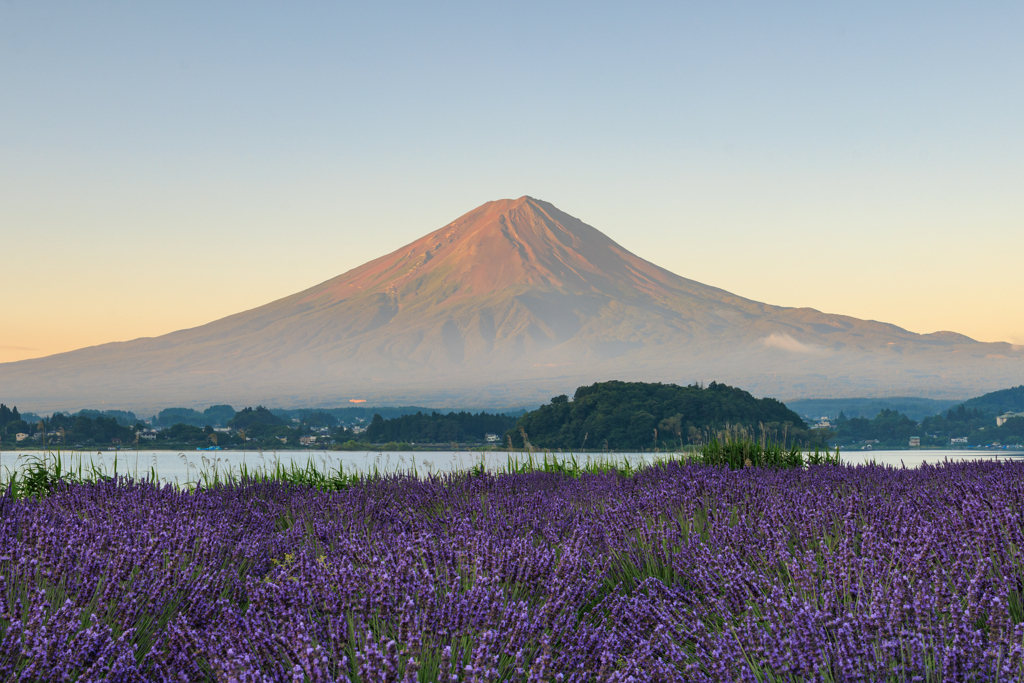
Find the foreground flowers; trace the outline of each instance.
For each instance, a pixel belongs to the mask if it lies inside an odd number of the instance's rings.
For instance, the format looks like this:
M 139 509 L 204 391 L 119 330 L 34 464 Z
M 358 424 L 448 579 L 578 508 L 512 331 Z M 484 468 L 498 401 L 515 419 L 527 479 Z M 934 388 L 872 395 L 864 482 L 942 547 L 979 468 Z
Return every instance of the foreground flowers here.
M 315 681 L 785 681 L 1024 680 L 1024 524 L 1024 464 L 981 462 L 909 469 L 829 467 L 775 471 L 672 464 L 646 469 L 632 476 L 531 474 L 372 479 L 337 493 L 276 483 L 240 483 L 191 493 L 122 481 L 60 487 L 42 500 L 0 500 L 0 680 Z

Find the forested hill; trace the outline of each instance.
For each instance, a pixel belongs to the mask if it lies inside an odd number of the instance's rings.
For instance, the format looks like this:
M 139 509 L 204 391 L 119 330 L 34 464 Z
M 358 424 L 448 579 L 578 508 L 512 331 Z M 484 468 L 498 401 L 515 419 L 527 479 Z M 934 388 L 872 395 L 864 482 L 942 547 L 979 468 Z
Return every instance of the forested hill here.
M 1024 385 L 993 392 L 966 401 L 963 405 L 966 410 L 977 410 L 987 415 L 995 416 L 1008 412 L 1024 412 Z
M 728 424 L 755 427 L 759 424 L 777 431 L 777 438 L 806 436 L 806 425 L 800 417 L 778 400 L 770 398 L 758 399 L 744 390 L 713 382 L 705 387 L 699 385 L 681 386 L 670 384 L 611 381 L 578 388 L 572 400 L 563 395 L 520 418 L 515 427 L 507 433 L 515 447 L 524 447 L 521 429 L 531 444 L 538 448 L 573 450 L 648 450 L 654 448 L 668 449 L 691 443 L 705 427 L 720 428 Z

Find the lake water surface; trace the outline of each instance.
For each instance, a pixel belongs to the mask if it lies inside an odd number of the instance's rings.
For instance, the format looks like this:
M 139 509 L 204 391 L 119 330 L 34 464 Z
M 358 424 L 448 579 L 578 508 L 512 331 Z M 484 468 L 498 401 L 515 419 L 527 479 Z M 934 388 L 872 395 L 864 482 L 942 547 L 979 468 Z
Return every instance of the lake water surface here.
M 371 472 L 409 471 L 414 467 L 419 474 L 445 472 L 473 467 L 481 462 L 491 471 L 506 468 L 510 457 L 508 452 L 438 451 L 399 452 L 393 451 L 287 451 L 269 452 L 232 450 L 218 451 L 81 451 L 60 453 L 64 467 L 89 469 L 93 465 L 107 474 L 117 473 L 146 478 L 153 469 L 161 481 L 182 483 L 198 481 L 201 472 L 239 473 L 242 468 L 272 470 L 277 464 L 289 468 L 293 463 L 303 468 L 311 461 L 320 471 Z M 855 465 L 870 462 L 896 467 L 914 468 L 925 462 L 932 463 L 979 459 L 1024 460 L 1024 451 L 940 450 L 859 451 L 840 452 L 844 462 Z M 6 480 L 10 472 L 22 469 L 27 463 L 44 456 L 54 458 L 54 453 L 47 455 L 38 451 L 0 451 L 0 480 Z M 625 460 L 637 467 L 665 455 L 652 453 L 595 453 L 575 455 L 581 463 L 591 459 L 612 459 L 619 462 Z M 511 457 L 523 462 L 529 456 L 524 453 L 512 453 Z

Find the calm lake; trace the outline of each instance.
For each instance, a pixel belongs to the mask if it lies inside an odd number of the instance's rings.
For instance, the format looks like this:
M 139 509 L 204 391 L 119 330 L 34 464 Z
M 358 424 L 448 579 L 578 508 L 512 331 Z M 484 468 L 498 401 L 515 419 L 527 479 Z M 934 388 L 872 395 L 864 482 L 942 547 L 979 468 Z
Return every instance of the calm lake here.
M 184 483 L 197 481 L 202 471 L 238 472 L 243 468 L 272 469 L 278 464 L 287 468 L 293 463 L 304 467 L 310 460 L 320 470 L 355 472 L 384 472 L 407 471 L 414 467 L 419 474 L 467 469 L 483 461 L 489 471 L 507 467 L 510 455 L 506 452 L 438 451 L 399 452 L 393 451 L 282 451 L 278 452 L 240 451 L 141 451 L 81 451 L 61 453 L 64 467 L 90 469 L 91 464 L 108 474 L 118 473 L 147 478 L 153 468 L 161 481 Z M 1024 458 L 1024 451 L 950 450 L 857 451 L 842 452 L 843 461 L 852 464 L 876 463 L 896 467 L 916 467 L 925 462 L 934 463 L 975 459 L 997 459 L 1012 460 Z M 0 451 L 0 480 L 6 480 L 10 472 L 22 469 L 26 463 L 45 455 L 38 451 Z M 627 460 L 636 466 L 651 461 L 660 455 L 652 453 L 577 454 L 577 460 L 611 458 L 619 462 Z M 524 461 L 528 455 L 514 452 L 511 457 Z

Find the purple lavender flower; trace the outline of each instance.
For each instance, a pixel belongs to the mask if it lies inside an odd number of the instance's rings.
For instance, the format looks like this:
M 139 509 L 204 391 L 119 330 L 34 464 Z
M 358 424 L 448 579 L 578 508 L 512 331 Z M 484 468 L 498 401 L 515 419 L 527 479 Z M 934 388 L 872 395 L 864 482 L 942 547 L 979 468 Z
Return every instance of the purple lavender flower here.
M 61 486 L 43 499 L 3 499 L 0 518 L 0 680 L 65 681 L 480 681 L 669 681 L 1024 680 L 1024 464 L 977 462 L 899 470 L 877 467 L 813 467 L 802 470 L 727 469 L 677 463 L 645 469 L 631 476 L 534 474 L 377 478 L 334 492 L 277 483 L 238 482 L 190 492 L 124 480 Z

